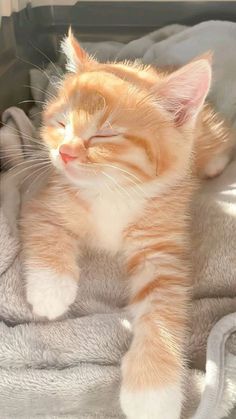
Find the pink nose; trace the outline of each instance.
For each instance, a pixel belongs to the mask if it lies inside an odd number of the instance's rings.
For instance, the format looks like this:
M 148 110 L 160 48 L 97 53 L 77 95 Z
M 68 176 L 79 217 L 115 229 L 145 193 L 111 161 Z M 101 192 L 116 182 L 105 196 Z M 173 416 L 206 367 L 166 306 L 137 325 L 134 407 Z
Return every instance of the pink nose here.
M 77 159 L 80 161 L 84 160 L 85 154 L 85 150 L 83 146 L 81 145 L 74 145 L 68 144 L 64 144 L 60 146 L 59 152 L 61 157 L 64 163 L 67 164 L 67 163 L 76 159 Z
M 72 156 L 69 155 L 60 151 L 60 155 L 64 163 L 66 164 L 70 161 L 72 161 L 76 159 L 76 157 Z

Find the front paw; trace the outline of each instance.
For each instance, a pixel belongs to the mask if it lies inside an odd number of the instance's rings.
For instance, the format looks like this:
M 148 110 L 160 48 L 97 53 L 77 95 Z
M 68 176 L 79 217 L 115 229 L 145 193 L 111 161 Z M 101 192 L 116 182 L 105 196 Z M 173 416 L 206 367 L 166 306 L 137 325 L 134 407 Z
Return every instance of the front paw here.
M 48 268 L 39 268 L 37 269 L 28 269 L 26 277 L 26 294 L 27 300 L 32 306 L 34 313 L 39 316 L 46 317 L 50 320 L 52 320 L 60 316 L 67 311 L 69 307 L 75 300 L 77 291 L 77 284 L 75 279 L 68 275 L 61 275 Z
M 182 396 L 181 385 L 172 385 L 149 389 L 143 389 L 132 391 L 122 387 L 121 389 L 120 400 L 122 409 L 125 414 L 127 419 L 179 419 L 181 414 Z

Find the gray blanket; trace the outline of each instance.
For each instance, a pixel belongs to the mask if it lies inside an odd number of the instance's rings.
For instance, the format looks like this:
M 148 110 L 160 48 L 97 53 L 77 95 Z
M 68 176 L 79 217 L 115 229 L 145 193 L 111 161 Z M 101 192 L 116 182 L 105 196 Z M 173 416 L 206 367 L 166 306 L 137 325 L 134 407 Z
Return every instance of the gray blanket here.
M 4 127 L 0 131 L 0 143 L 2 162 L 9 170 L 1 174 L 0 243 L 0 419 L 20 418 L 29 419 L 37 418 L 122 419 L 118 399 L 121 357 L 128 347 L 132 332 L 129 320 L 124 309 L 125 293 L 121 285 L 122 270 L 118 259 L 111 259 L 108 255 L 85 252 L 80 263 L 84 267 L 76 302 L 62 320 L 55 322 L 42 322 L 33 316 L 25 300 L 23 279 L 21 274 L 20 247 L 17 232 L 17 218 L 22 200 L 30 198 L 45 181 L 30 165 L 30 153 L 23 153 L 37 138 L 36 130 L 24 113 L 19 108 L 11 108 L 3 114 Z M 191 364 L 186 382 L 186 400 L 183 417 L 190 418 L 195 411 L 194 419 L 216 419 L 224 417 L 236 403 L 236 242 L 235 238 L 236 224 L 236 161 L 233 161 L 222 176 L 212 181 L 206 182 L 194 200 L 192 230 L 194 278 L 194 293 L 190 335 L 188 345 L 188 352 Z M 156 52 L 165 40 L 159 40 L 181 30 L 182 38 L 178 43 L 189 41 L 192 46 L 191 54 L 195 55 L 192 47 L 197 44 L 196 37 L 203 33 L 204 26 L 199 29 L 186 29 L 175 25 L 161 30 L 128 46 L 110 43 L 97 46 L 87 45 L 88 50 L 96 49 L 105 55 L 101 58 L 106 59 L 117 54 L 121 56 L 150 54 L 154 47 Z M 30 75 L 37 89 L 33 89 L 36 101 L 41 89 L 48 89 L 48 75 L 57 77 L 54 66 L 50 66 L 43 75 L 35 70 Z M 224 34 L 228 42 L 236 40 L 236 28 L 223 26 L 218 21 L 214 32 Z M 227 106 L 223 109 L 223 101 L 218 101 L 232 124 L 236 121 L 236 114 L 227 113 Z M 181 33 L 168 38 L 169 51 Z M 212 98 L 217 97 L 218 88 L 216 82 L 212 91 Z M 32 119 L 38 123 L 33 117 L 40 109 L 31 110 Z M 223 72 L 218 71 L 219 77 L 224 77 Z M 177 62 L 174 54 L 172 64 Z M 231 94 L 228 100 L 235 101 Z M 15 167 L 16 160 L 21 166 Z

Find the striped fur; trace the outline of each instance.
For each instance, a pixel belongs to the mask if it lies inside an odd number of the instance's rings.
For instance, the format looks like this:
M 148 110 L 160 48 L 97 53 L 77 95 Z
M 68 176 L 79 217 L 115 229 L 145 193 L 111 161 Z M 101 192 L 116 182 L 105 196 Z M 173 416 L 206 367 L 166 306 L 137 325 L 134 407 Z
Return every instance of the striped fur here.
M 68 68 L 75 72 L 68 74 L 59 89 L 57 98 L 49 103 L 44 113 L 44 121 L 41 135 L 48 148 L 54 169 L 48 184 L 38 196 L 23 208 L 21 224 L 27 297 L 35 313 L 52 319 L 62 314 L 75 299 L 75 289 L 71 284 L 78 282 L 80 274 L 76 258 L 82 244 L 115 253 L 122 252 L 129 279 L 130 298 L 128 306 L 132 315 L 134 336 L 131 346 L 122 363 L 121 405 L 128 419 L 179 419 L 182 402 L 182 386 L 185 365 L 184 344 L 186 335 L 191 277 L 189 231 L 189 206 L 193 192 L 198 185 L 198 177 L 213 176 L 219 173 L 230 157 L 231 143 L 230 131 L 226 125 L 204 102 L 210 83 L 210 65 L 207 58 L 201 58 L 170 74 L 163 74 L 153 68 L 127 63 L 99 64 L 87 56 L 70 33 L 64 44 L 64 50 L 68 52 Z M 64 287 L 68 277 L 68 288 Z

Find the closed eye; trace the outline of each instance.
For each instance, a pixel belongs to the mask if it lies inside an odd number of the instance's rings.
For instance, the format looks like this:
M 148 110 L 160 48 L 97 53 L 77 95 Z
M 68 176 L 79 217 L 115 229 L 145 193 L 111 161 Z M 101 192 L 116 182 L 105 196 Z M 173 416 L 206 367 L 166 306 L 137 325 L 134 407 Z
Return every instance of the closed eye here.
M 100 130 L 91 137 L 93 138 L 99 138 L 114 137 L 119 135 L 120 133 L 112 129 L 108 128 L 105 128 Z
M 91 137 L 90 137 L 89 141 L 90 145 L 94 145 L 99 144 L 106 143 L 110 141 L 111 143 L 114 138 L 119 136 L 120 134 L 119 132 L 109 129 L 101 129 Z
M 62 126 L 60 127 L 65 128 L 65 124 L 63 122 L 59 121 L 57 121 L 59 126 Z

